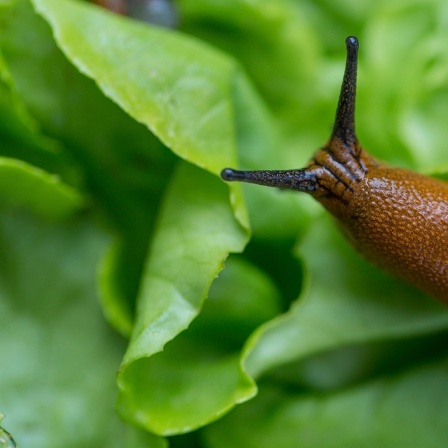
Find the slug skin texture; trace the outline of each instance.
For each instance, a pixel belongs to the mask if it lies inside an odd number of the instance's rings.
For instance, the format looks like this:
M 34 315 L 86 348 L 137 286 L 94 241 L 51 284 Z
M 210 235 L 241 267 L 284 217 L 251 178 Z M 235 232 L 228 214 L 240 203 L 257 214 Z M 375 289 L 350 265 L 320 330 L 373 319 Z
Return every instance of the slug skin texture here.
M 306 168 L 296 170 L 276 171 L 239 171 L 227 168 L 220 173 L 223 179 L 229 181 L 239 181 L 307 192 L 323 205 L 337 220 L 349 240 L 366 258 L 391 273 L 407 281 L 433 297 L 448 304 L 448 183 L 443 182 L 408 170 L 391 167 L 374 159 L 360 146 L 355 132 L 354 117 L 355 110 L 358 40 L 349 36 L 346 40 L 347 60 L 332 136 L 326 144 L 316 152 Z

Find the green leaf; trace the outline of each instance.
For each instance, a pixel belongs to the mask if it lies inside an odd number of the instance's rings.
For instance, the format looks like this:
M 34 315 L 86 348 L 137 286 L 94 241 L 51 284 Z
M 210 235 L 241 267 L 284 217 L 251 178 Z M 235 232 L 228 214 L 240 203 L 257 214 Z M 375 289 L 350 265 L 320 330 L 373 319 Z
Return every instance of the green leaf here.
M 359 94 L 357 118 L 364 146 L 379 157 L 400 165 L 408 165 L 421 170 L 437 170 L 442 164 L 446 166 L 448 162 L 445 146 L 448 136 L 446 128 L 443 124 L 444 106 L 447 95 L 446 76 L 448 68 L 448 60 L 446 52 L 447 39 L 443 23 L 443 2 L 437 1 L 429 3 L 422 0 L 417 0 L 410 2 L 380 2 L 370 12 L 369 26 L 364 28 L 361 37 L 360 57 L 362 70 L 359 81 Z
M 277 289 L 266 274 L 240 256 L 230 256 L 226 261 L 225 267 L 213 284 L 206 302 L 199 318 L 194 321 L 193 326 L 189 329 L 188 334 L 194 333 L 195 338 L 207 341 L 214 340 L 217 346 L 233 348 L 239 351 L 242 345 L 255 328 L 266 321 L 277 315 L 280 310 L 279 305 L 280 298 Z
M 8 417 L 8 428 L 20 446 L 48 447 L 61 446 L 164 447 L 162 439 L 140 432 L 122 424 L 114 414 L 115 379 L 113 374 L 124 349 L 124 343 L 105 326 L 97 301 L 95 281 L 96 266 L 106 241 L 104 233 L 86 219 L 74 219 L 60 223 L 45 223 L 29 214 L 14 212 L 2 207 L 0 222 L 0 325 L 2 331 L 0 350 L 2 357 L 0 384 L 2 410 Z
M 310 98 L 304 95 L 307 83 L 315 79 L 316 63 L 316 34 L 303 16 L 292 2 L 283 0 L 229 0 L 225 2 L 209 0 L 179 0 L 182 17 L 182 29 L 207 41 L 229 53 L 241 63 L 273 111 L 283 119 L 291 117 L 291 110 L 297 110 L 297 104 L 304 101 L 308 102 Z
M 23 101 L 44 132 L 62 141 L 70 151 L 70 163 L 80 165 L 89 187 L 120 228 L 137 228 L 136 221 L 153 218 L 154 211 L 143 205 L 160 195 L 174 160 L 157 139 L 143 127 L 139 125 L 100 92 L 94 82 L 81 75 L 66 59 L 57 47 L 51 35 L 51 31 L 46 23 L 34 13 L 28 1 L 20 0 L 15 7 L 8 10 L 0 17 L 2 24 L 9 32 L 1 35 L 0 41 L 6 62 Z M 28 45 L 31 38 L 36 45 Z M 35 72 L 36 76 L 29 76 L 29 72 Z
M 155 211 L 144 205 L 159 196 L 168 177 L 174 160 L 157 139 L 143 127 L 139 125 L 100 92 L 94 82 L 79 74 L 78 70 L 71 65 L 57 47 L 47 24 L 35 14 L 26 0 L 20 0 L 15 7 L 8 10 L 0 17 L 2 24 L 9 32 L 1 35 L 0 40 L 7 64 L 22 99 L 44 132 L 62 141 L 70 151 L 70 163 L 79 165 L 82 169 L 88 186 L 120 228 L 136 230 L 136 221 L 146 220 L 150 223 Z M 29 72 L 35 72 L 36 76 L 29 77 Z M 31 38 L 36 45 L 28 45 Z
M 198 315 L 211 283 L 221 269 L 229 252 L 240 252 L 245 245 L 246 235 L 234 220 L 228 201 L 225 185 L 211 175 L 190 165 L 182 164 L 177 171 L 165 198 L 143 277 L 138 303 L 138 314 L 132 337 L 121 368 L 118 382 L 120 390 L 119 410 L 124 417 L 157 433 L 168 434 L 183 432 L 204 424 L 222 413 L 232 405 L 253 395 L 255 389 L 251 380 L 239 370 L 237 357 L 226 358 L 209 369 L 208 376 L 226 379 L 222 394 L 213 393 L 209 387 L 217 383 L 211 379 L 198 385 L 205 387 L 205 406 L 194 406 L 197 398 L 186 390 L 186 395 L 182 393 L 177 397 L 176 392 L 182 392 L 184 382 L 196 383 L 200 378 L 201 364 L 198 358 L 203 358 L 205 353 L 199 352 L 192 360 L 192 366 L 179 376 L 186 375 L 179 383 L 169 381 L 172 358 L 158 357 L 162 366 L 153 365 L 149 357 L 161 351 L 167 343 L 188 327 L 194 318 Z M 190 352 L 184 354 L 179 350 L 179 355 L 173 358 L 183 364 L 189 364 Z M 154 372 L 166 371 L 168 375 L 156 375 L 161 381 L 158 388 L 153 388 Z
M 0 157 L 0 204 L 8 204 L 17 207 L 28 208 L 41 215 L 51 219 L 67 217 L 80 208 L 82 204 L 82 198 L 78 192 L 60 182 L 58 178 L 21 161 Z
M 231 110 L 225 98 L 229 87 L 228 76 L 233 67 L 227 59 L 198 42 L 160 28 L 151 27 L 107 13 L 103 10 L 76 1 L 35 0 L 34 3 L 38 12 L 51 24 L 58 44 L 80 71 L 95 79 L 104 92 L 132 116 L 146 125 L 170 147 L 180 147 L 179 151 L 186 159 L 190 153 L 193 158 L 199 152 L 203 159 L 197 161 L 212 169 L 222 166 L 225 155 L 221 150 L 228 138 L 228 127 Z M 203 142 L 200 147 L 196 147 L 197 134 L 201 135 Z M 220 128 L 216 116 L 223 118 Z M 167 115 L 174 120 L 166 120 Z
M 146 255 L 148 242 L 154 223 L 159 199 L 168 180 L 175 158 L 144 126 L 138 124 L 99 91 L 95 83 L 82 75 L 66 59 L 57 47 L 47 24 L 35 14 L 28 1 L 19 0 L 14 7 L 5 10 L 0 16 L 1 25 L 9 32 L 0 34 L 0 41 L 9 70 L 23 102 L 46 134 L 58 139 L 64 143 L 66 162 L 82 176 L 75 181 L 93 195 L 98 209 L 105 211 L 116 233 L 115 252 L 110 251 L 103 270 L 102 283 L 103 300 L 106 315 L 121 332 L 129 334 L 132 324 L 135 299 L 142 267 Z
M 262 273 L 240 258 L 228 258 L 225 268 L 211 287 L 210 294 L 201 312 L 188 329 L 166 345 L 163 352 L 149 359 L 142 359 L 125 374 L 128 386 L 133 388 L 134 402 L 124 403 L 123 416 L 135 413 L 137 405 L 145 413 L 154 430 L 166 432 L 177 432 L 190 430 L 211 420 L 215 420 L 237 403 L 246 400 L 252 396 L 256 390 L 252 381 L 247 376 L 241 366 L 239 352 L 244 341 L 257 325 L 274 316 L 278 311 L 278 293 Z
M 312 225 L 299 246 L 299 253 L 305 266 L 306 277 L 304 291 L 300 300 L 285 314 L 261 327 L 248 342 L 246 366 L 251 375 L 258 376 L 272 368 L 303 359 L 311 355 L 355 344 L 360 344 L 382 339 L 393 339 L 438 332 L 448 328 L 448 310 L 444 307 L 413 288 L 388 276 L 366 262 L 350 247 L 337 230 L 335 224 L 327 217 L 323 217 Z
M 249 448 L 268 448 L 275 446 L 281 448 L 309 448 L 316 447 L 337 448 L 341 447 L 352 448 L 374 448 L 380 446 L 386 448 L 406 447 L 411 446 L 416 448 L 443 447 L 448 436 L 448 429 L 445 416 L 448 411 L 448 405 L 444 398 L 448 392 L 446 378 L 448 371 L 448 363 L 446 357 L 436 362 L 413 369 L 406 373 L 381 378 L 337 393 L 321 395 L 311 395 L 295 393 L 276 387 L 266 387 L 257 399 L 241 407 L 206 431 L 207 448 L 222 448 L 230 446 L 243 446 Z
M 94 79 L 103 92 L 131 116 L 148 127 L 160 140 L 182 158 L 214 173 L 219 173 L 224 166 L 235 165 L 236 154 L 234 137 L 232 104 L 230 94 L 232 76 L 235 70 L 234 61 L 198 41 L 173 32 L 121 18 L 81 2 L 66 0 L 33 0 L 36 10 L 50 23 L 59 46 L 81 72 Z M 242 204 L 239 186 L 234 186 L 233 193 L 237 215 L 242 224 L 247 226 L 247 220 Z
M 32 163 L 51 172 L 66 173 L 68 169 L 62 165 L 59 152 L 61 148 L 53 141 L 43 136 L 40 131 L 38 124 L 30 114 L 20 96 L 11 74 L 1 52 L 0 53 L 0 114 L 2 117 L 0 124 L 0 133 L 2 144 L 0 150 L 1 155 L 18 158 Z

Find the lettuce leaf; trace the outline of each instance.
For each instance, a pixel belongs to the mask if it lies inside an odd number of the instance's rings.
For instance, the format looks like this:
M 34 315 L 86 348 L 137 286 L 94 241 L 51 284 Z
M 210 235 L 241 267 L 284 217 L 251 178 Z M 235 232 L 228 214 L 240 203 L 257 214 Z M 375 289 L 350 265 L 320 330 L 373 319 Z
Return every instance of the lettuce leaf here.
M 136 447 L 140 446 L 161 447 L 165 446 L 162 440 L 123 424 L 116 417 L 113 404 L 115 392 L 114 372 L 124 349 L 124 344 L 105 324 L 96 296 L 95 273 L 97 263 L 107 241 L 107 235 L 92 222 L 80 213 L 78 197 L 64 185 L 53 179 L 50 183 L 45 175 L 18 162 L 10 161 L 0 166 L 0 177 L 4 186 L 9 179 L 9 205 L 17 196 L 15 180 L 20 180 L 23 187 L 22 199 L 28 194 L 27 201 L 7 206 L 2 202 L 0 209 L 0 324 L 1 329 L 0 348 L 3 360 L 0 378 L 0 401 L 2 410 L 8 418 L 8 431 L 12 433 L 19 446 L 36 446 L 79 445 L 90 447 L 101 445 Z M 24 202 L 32 209 L 34 213 L 24 210 Z M 41 205 L 44 194 L 49 202 Z M 8 195 L 8 190 L 3 188 L 3 196 Z M 15 177 L 10 175 L 11 169 L 15 169 Z

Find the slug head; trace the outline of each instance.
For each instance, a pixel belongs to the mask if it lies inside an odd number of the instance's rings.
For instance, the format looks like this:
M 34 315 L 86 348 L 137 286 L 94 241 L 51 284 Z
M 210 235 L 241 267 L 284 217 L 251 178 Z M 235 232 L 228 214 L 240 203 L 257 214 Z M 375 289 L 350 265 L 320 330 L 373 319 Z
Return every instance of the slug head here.
M 377 162 L 364 151 L 359 144 L 355 130 L 355 111 L 356 89 L 358 54 L 359 43 L 356 37 L 351 36 L 346 39 L 347 56 L 344 75 L 333 130 L 330 138 L 324 146 L 316 152 L 306 168 L 278 171 L 274 170 L 250 171 L 240 171 L 228 168 L 224 169 L 221 173 L 222 179 L 226 181 L 237 181 L 299 191 L 309 193 L 325 206 L 335 216 L 342 218 L 355 186 L 365 175 L 370 166 L 376 166 Z

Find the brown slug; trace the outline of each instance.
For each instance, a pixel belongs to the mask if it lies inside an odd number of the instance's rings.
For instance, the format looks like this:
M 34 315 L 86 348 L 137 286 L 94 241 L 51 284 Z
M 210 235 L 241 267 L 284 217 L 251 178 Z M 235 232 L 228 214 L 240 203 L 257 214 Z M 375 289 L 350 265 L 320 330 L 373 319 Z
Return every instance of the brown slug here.
M 344 76 L 332 135 L 326 144 L 316 152 L 306 168 L 281 171 L 240 171 L 227 168 L 222 171 L 221 178 L 227 181 L 238 181 L 306 192 L 313 196 L 334 216 L 353 245 L 369 260 L 391 273 L 407 281 L 437 299 L 448 304 L 448 183 L 425 176 L 409 170 L 391 167 L 373 158 L 359 144 L 355 131 L 355 107 L 358 49 L 359 45 L 356 37 L 347 37 L 346 42 L 347 56 Z

